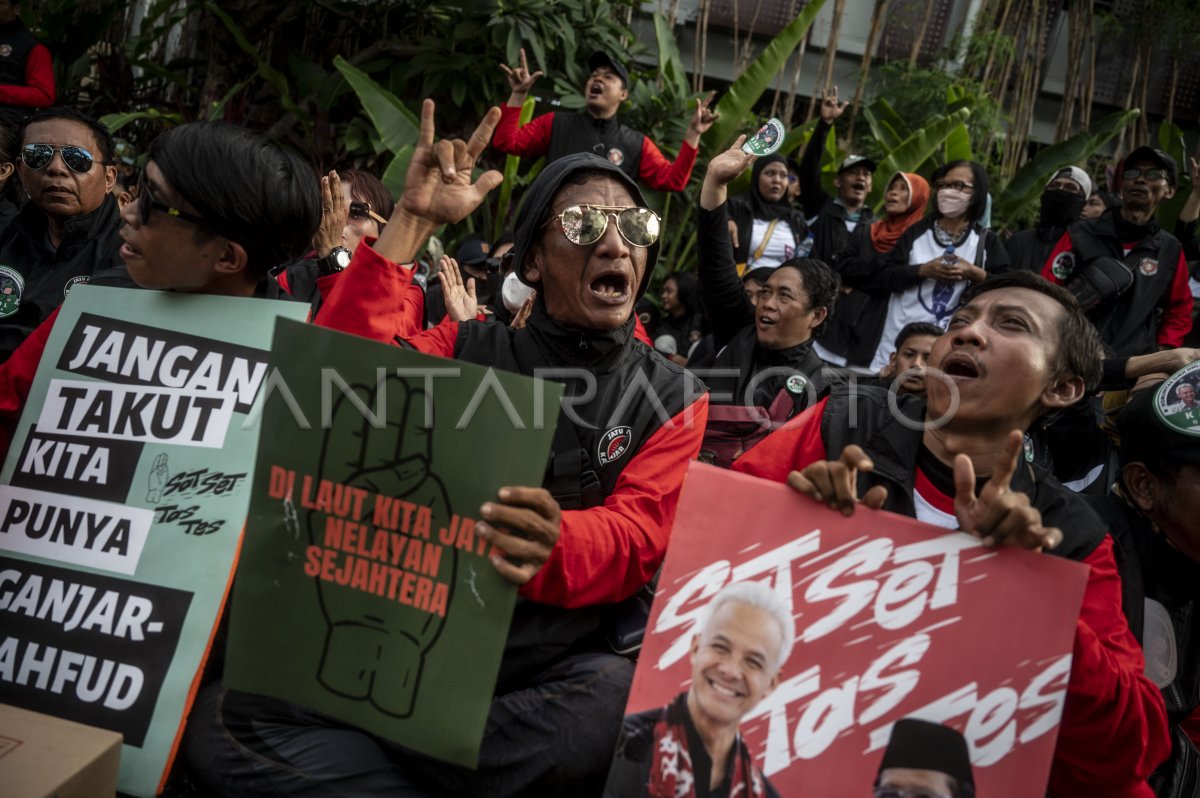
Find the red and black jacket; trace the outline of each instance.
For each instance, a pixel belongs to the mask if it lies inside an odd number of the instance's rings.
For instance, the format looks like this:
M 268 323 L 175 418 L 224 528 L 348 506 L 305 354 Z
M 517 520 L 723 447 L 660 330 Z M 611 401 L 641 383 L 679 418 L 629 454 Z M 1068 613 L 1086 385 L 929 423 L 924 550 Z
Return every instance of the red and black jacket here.
M 524 328 L 516 330 L 496 322 L 445 322 L 423 332 L 419 312 L 398 321 L 396 312 L 412 272 L 389 262 L 364 244 L 332 290 L 316 323 L 382 341 L 398 342 L 422 352 L 563 382 L 566 390 L 544 482 L 563 508 L 561 535 L 551 557 L 531 582 L 523 586 L 509 635 L 497 690 L 503 691 L 526 682 L 561 655 L 603 643 L 600 629 L 607 607 L 634 594 L 654 577 L 662 562 L 688 462 L 697 456 L 709 406 L 703 385 L 684 369 L 666 360 L 632 335 L 632 320 L 614 333 L 603 334 L 564 329 L 549 318 L 539 303 Z M 594 394 L 584 392 L 584 370 L 594 376 Z
M 1191 328 L 1192 298 L 1188 284 L 1188 271 L 1180 242 L 1172 235 L 1152 225 L 1152 232 L 1136 241 L 1122 240 L 1116 212 L 1109 212 L 1096 219 L 1072 224 L 1055 246 L 1041 269 L 1042 276 L 1053 283 L 1064 284 L 1096 258 L 1110 257 L 1122 262 L 1133 274 L 1133 285 L 1118 296 L 1103 302 L 1088 313 L 1111 356 L 1127 356 L 1151 353 L 1159 346 L 1178 347 Z
M 1122 591 L 1111 540 L 1098 516 L 1078 497 L 1047 474 L 1019 467 L 1011 486 L 1027 494 L 1046 524 L 1063 530 L 1063 543 L 1049 554 L 1066 557 L 1088 565 L 1090 572 L 1077 625 L 1070 679 L 1047 793 L 1056 798 L 1154 798 L 1146 779 L 1171 751 L 1162 693 L 1145 677 L 1142 651 L 1122 613 Z M 859 495 L 878 483 L 889 488 L 885 509 L 915 518 L 914 490 L 918 479 L 923 430 L 892 419 L 886 390 L 859 385 L 852 404 L 849 386 L 834 386 L 829 396 L 771 435 L 734 463 L 733 470 L 783 482 L 791 470 L 800 470 L 814 462 L 836 458 L 847 444 L 858 444 L 874 462 L 873 472 L 857 474 Z M 899 411 L 919 422 L 924 416 L 924 400 L 911 396 L 897 397 Z

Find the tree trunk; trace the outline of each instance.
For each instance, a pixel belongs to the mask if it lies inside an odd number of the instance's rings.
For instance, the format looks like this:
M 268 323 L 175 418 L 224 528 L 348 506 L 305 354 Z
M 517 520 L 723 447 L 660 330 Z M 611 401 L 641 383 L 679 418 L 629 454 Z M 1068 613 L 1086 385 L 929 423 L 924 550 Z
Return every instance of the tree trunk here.
M 806 119 L 811 119 L 815 113 L 820 102 L 819 95 L 821 89 L 831 86 L 834 63 L 836 58 L 838 42 L 840 37 L 840 31 L 846 0 L 835 0 L 830 30 L 816 86 Z
M 860 105 L 864 95 L 874 54 L 890 4 L 890 0 L 876 0 L 873 11 L 871 25 L 860 69 L 860 75 L 859 80 L 852 103 L 848 129 L 851 143 L 854 124 Z
M 797 52 L 790 83 L 788 96 L 785 106 L 784 115 L 785 127 L 790 128 L 795 115 L 795 109 L 800 78 L 809 36 L 805 36 Z
M 694 93 L 698 93 L 702 90 L 705 70 L 707 39 L 709 13 L 711 5 L 711 0 L 699 0 L 698 21 L 694 46 L 693 71 L 693 82 L 692 89 Z
M 1165 118 L 1165 122 L 1172 125 L 1174 120 L 1175 103 L 1180 71 L 1180 58 L 1176 55 L 1172 55 L 1172 67 L 1170 84 L 1168 94 Z
M 916 64 L 918 60 L 923 42 L 928 32 L 929 25 L 933 16 L 933 12 L 936 0 L 927 0 L 926 5 L 925 12 L 922 18 L 920 27 L 914 41 L 912 49 L 910 53 L 909 60 L 910 64 Z

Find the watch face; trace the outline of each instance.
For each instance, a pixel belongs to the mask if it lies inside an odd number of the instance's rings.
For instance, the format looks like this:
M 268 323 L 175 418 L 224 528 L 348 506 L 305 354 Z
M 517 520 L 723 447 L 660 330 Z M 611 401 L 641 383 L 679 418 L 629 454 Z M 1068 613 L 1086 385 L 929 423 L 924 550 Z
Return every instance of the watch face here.
M 348 249 L 340 248 L 336 248 L 332 254 L 334 260 L 340 268 L 344 268 L 349 265 L 351 258 L 351 254 Z

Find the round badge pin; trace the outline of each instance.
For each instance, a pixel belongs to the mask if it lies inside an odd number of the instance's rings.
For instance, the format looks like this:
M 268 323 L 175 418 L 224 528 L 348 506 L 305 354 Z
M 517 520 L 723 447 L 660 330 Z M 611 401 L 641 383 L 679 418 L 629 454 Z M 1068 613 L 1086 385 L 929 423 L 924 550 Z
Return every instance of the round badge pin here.
M 1189 365 L 1178 371 L 1160 385 L 1156 390 L 1153 401 L 1153 407 L 1160 421 L 1175 432 L 1200 438 L 1200 361 Z
M 0 318 L 6 317 L 15 313 L 19 307 L 25 284 L 21 274 L 10 267 L 0 265 Z
M 779 119 L 771 118 L 751 138 L 744 142 L 742 148 L 746 153 L 761 157 L 773 154 L 781 148 L 785 137 L 785 128 Z
M 795 374 L 788 377 L 786 384 L 786 390 L 792 394 L 800 394 L 806 390 L 807 380 L 803 375 Z

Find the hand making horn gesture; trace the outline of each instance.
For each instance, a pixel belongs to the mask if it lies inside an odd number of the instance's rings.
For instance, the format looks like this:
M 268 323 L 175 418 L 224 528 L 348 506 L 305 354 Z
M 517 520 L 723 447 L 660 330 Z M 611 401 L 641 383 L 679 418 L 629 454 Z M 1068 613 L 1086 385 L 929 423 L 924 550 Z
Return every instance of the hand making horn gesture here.
M 1023 433 L 1014 429 L 1009 435 L 991 476 L 977 496 L 974 465 L 966 454 L 957 455 L 954 462 L 955 494 L 954 509 L 962 530 L 981 537 L 986 545 L 1012 545 L 1034 550 L 1053 549 L 1062 541 L 1060 529 L 1043 527 L 1040 512 L 1032 506 L 1028 494 L 1011 489 L 1011 481 L 1017 470 L 1023 445 Z

